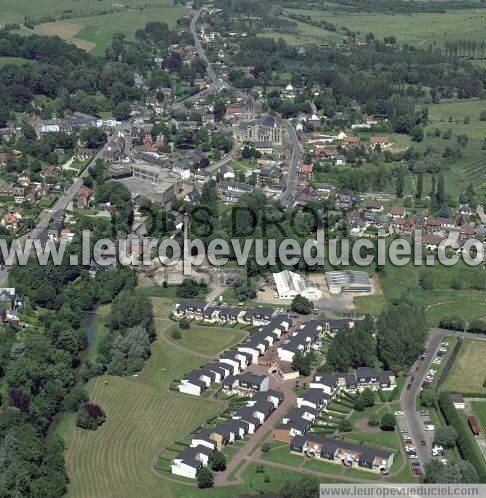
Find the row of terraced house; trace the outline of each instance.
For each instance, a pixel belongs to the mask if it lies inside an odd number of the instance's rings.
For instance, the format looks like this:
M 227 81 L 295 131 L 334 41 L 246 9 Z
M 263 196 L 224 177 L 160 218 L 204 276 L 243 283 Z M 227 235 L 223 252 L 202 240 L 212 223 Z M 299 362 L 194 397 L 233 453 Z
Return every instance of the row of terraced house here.
M 283 401 L 283 395 L 280 391 L 272 390 L 266 390 L 254 393 L 251 399 L 247 401 L 247 405 L 242 407 L 233 414 L 231 418 L 212 427 L 201 429 L 192 436 L 190 446 L 181 451 L 171 462 L 171 473 L 178 475 L 195 479 L 197 472 L 200 468 L 209 464 L 211 454 L 217 450 L 221 451 L 226 445 L 233 443 L 249 434 L 254 434 L 267 419 Z
M 236 349 L 227 351 L 219 356 L 218 360 L 205 366 L 201 369 L 188 372 L 181 380 L 178 388 L 180 392 L 199 396 L 214 383 L 222 384 L 223 390 L 245 394 L 249 392 L 262 391 L 268 389 L 268 377 L 255 375 L 244 372 L 248 366 L 257 363 L 259 357 L 288 331 L 292 323 L 291 319 L 282 314 L 270 319 L 259 331 L 254 333 L 237 345 Z
M 297 397 L 297 407 L 293 408 L 283 417 L 282 422 L 273 430 L 273 439 L 290 443 L 290 451 L 299 454 L 318 459 L 324 459 L 339 464 L 362 467 L 366 470 L 378 472 L 388 472 L 393 462 L 394 452 L 372 448 L 359 444 L 337 440 L 328 437 L 310 433 L 309 431 L 337 394 L 342 390 L 352 392 L 365 388 L 391 390 L 396 386 L 394 373 L 389 371 L 383 371 L 373 368 L 361 367 L 350 373 L 316 374 L 308 389 Z

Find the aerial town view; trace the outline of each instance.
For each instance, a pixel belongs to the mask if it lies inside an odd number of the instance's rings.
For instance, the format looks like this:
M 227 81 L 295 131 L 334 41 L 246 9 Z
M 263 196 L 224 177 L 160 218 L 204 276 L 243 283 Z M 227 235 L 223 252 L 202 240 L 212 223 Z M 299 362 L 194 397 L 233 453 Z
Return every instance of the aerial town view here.
M 249 498 L 315 498 L 321 496 L 384 496 L 383 489 L 412 493 L 403 496 L 486 496 L 486 0 L 117 0 L 0 0 L 0 498 Z

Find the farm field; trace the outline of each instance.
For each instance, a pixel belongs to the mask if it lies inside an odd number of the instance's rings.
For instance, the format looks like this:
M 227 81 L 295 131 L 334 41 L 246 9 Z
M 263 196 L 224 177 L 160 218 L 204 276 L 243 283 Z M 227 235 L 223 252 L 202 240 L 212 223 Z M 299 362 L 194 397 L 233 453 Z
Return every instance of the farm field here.
M 454 365 L 442 388 L 446 391 L 459 392 L 463 394 L 474 393 L 486 394 L 486 387 L 483 386 L 486 374 L 486 368 L 484 364 L 484 360 L 486 353 L 486 342 L 472 339 L 466 339 L 463 343 L 454 363 Z
M 464 100 L 445 100 L 437 104 L 428 104 L 430 124 L 425 128 L 425 132 L 438 128 L 442 131 L 446 131 L 450 130 L 453 134 L 467 134 L 469 138 L 482 139 L 486 136 L 486 121 L 480 121 L 479 118 L 481 111 L 486 111 L 486 100 L 476 99 L 466 99 Z M 469 125 L 463 122 L 467 116 L 470 120 Z
M 298 9 L 289 9 L 285 12 L 309 16 L 315 20 L 324 19 L 332 23 L 338 28 L 344 26 L 363 35 L 372 32 L 378 39 L 382 39 L 386 36 L 393 35 L 401 43 L 427 46 L 432 43 L 442 44 L 446 41 L 461 39 L 481 41 L 486 27 L 486 10 L 482 9 L 452 11 L 444 13 L 410 14 L 371 14 L 367 13 L 351 14 L 337 14 L 325 11 Z M 308 24 L 309 29 L 317 29 Z M 322 33 L 331 33 L 321 29 Z
M 429 327 L 437 326 L 442 317 L 453 314 L 460 316 L 468 323 L 475 319 L 486 319 L 486 292 L 467 288 L 476 271 L 473 267 L 469 267 L 463 262 L 451 267 L 444 267 L 438 264 L 434 266 L 415 266 L 410 263 L 405 266 L 399 267 L 387 263 L 384 275 L 380 275 L 380 280 L 383 296 L 359 296 L 354 299 L 354 303 L 358 311 L 365 313 L 370 313 L 376 316 L 381 312 L 388 302 L 392 302 L 400 298 L 406 290 L 424 304 L 426 311 L 427 323 Z M 419 284 L 419 278 L 422 271 L 432 274 L 434 285 L 433 290 L 423 290 Z M 466 288 L 458 290 L 451 288 L 451 282 L 459 278 Z M 373 274 L 373 269 L 368 267 L 367 271 Z
M 44 15 L 60 16 L 61 11 L 70 10 L 79 15 L 73 18 L 35 25 L 34 32 L 39 34 L 50 35 L 56 35 L 73 43 L 78 47 L 97 55 L 103 54 L 105 49 L 111 42 L 114 33 L 122 33 L 129 37 L 133 37 L 137 28 L 143 27 L 148 21 L 160 21 L 165 22 L 170 26 L 174 26 L 177 19 L 183 15 L 185 8 L 180 5 L 173 5 L 172 0 L 155 0 L 143 9 L 126 9 L 111 13 L 91 15 L 91 12 L 112 8 L 112 4 L 106 4 L 97 0 L 85 0 L 81 3 L 73 0 L 64 0 L 62 9 L 58 9 L 60 5 L 52 0 L 43 0 L 36 2 L 29 0 L 23 0 L 20 6 L 11 9 L 7 0 L 0 0 L 0 19 L 5 20 L 18 21 L 23 19 L 24 15 L 35 18 Z M 129 0 L 124 5 L 139 5 L 139 1 Z M 32 31 L 22 26 L 21 33 L 26 34 L 32 33 Z M 39 9 L 39 5 L 45 5 L 45 9 Z M 35 5 L 34 9 L 28 7 Z
M 203 354 L 214 355 L 230 347 L 239 342 L 244 338 L 245 334 L 243 330 L 226 327 L 205 326 L 191 325 L 190 329 L 184 330 L 179 330 L 177 324 L 174 328 L 180 332 L 182 337 L 178 340 L 174 340 L 175 343 L 186 348 Z

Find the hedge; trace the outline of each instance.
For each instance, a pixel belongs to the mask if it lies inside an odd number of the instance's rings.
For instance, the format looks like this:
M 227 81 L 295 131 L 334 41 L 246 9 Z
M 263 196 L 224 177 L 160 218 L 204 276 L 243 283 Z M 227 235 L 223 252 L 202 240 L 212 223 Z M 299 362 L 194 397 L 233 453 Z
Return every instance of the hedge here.
M 476 468 L 481 482 L 486 482 L 486 468 L 482 456 L 479 455 L 479 449 L 473 439 L 469 428 L 459 416 L 454 406 L 449 393 L 442 393 L 439 397 L 439 407 L 447 423 L 455 428 L 458 434 L 456 445 L 461 456 L 465 460 L 471 463 Z
M 386 399 L 384 394 L 382 390 L 380 389 L 379 388 L 378 393 L 379 397 L 381 401 L 382 402 L 386 402 Z

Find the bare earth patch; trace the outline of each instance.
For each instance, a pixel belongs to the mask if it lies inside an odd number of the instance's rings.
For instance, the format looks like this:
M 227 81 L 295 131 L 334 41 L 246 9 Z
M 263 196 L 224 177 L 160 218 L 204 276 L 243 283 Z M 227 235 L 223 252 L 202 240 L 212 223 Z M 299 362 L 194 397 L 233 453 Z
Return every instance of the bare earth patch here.
M 46 23 L 36 26 L 35 31 L 36 33 L 41 35 L 58 36 L 64 40 L 71 42 L 79 48 L 89 52 L 97 45 L 92 42 L 75 37 L 85 26 L 85 25 L 61 21 L 56 22 Z
M 360 431 L 369 433 L 378 431 L 377 430 L 377 429 L 368 425 L 368 418 L 364 418 L 359 420 L 355 423 L 356 428 Z

